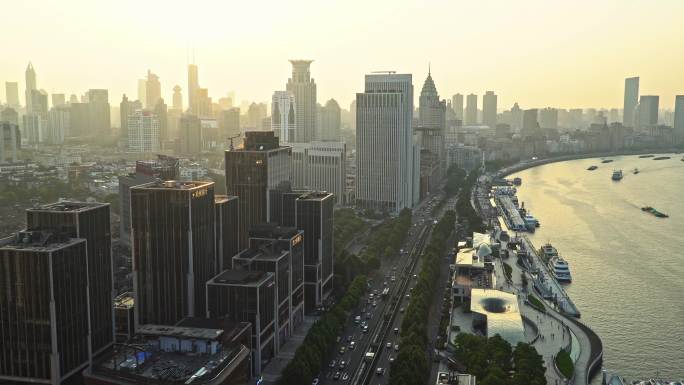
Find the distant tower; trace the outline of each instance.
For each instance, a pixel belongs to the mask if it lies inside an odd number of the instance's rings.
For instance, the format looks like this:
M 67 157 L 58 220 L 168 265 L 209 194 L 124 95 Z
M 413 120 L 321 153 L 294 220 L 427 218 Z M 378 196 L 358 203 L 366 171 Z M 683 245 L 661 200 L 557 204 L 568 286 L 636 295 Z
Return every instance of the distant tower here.
M 659 96 L 649 95 L 641 95 L 637 110 L 638 118 L 637 120 L 639 128 L 648 128 L 652 127 L 657 126 L 658 122 Z
M 452 96 L 452 107 L 456 116 L 456 119 L 463 121 L 464 119 L 464 99 L 462 94 L 458 93 Z
M 146 100 L 145 107 L 148 109 L 154 109 L 161 98 L 161 86 L 159 81 L 159 77 L 155 74 L 148 70 L 147 74 L 146 89 Z
M 675 100 L 675 107 L 674 126 L 675 144 L 684 144 L 684 95 L 676 95 Z
M 310 76 L 310 65 L 313 60 L 290 60 L 292 67 L 292 76 L 288 81 L 286 89 L 293 94 L 296 102 L 296 113 L 297 119 L 296 138 L 290 142 L 310 142 L 315 139 L 315 130 L 317 107 L 317 93 L 315 81 Z
M 173 88 L 172 108 L 176 110 L 182 111 L 182 96 L 181 92 L 182 90 L 180 86 L 176 84 Z
M 36 74 L 33 66 L 30 61 L 25 72 L 26 88 L 25 92 L 27 112 L 33 112 L 32 106 L 31 95 L 32 91 L 37 89 Z
M 469 94 L 466 99 L 465 123 L 467 125 L 473 125 L 477 124 L 477 95 L 473 94 Z
M 496 127 L 497 119 L 497 95 L 492 91 L 487 91 L 483 98 L 483 123 L 493 129 Z
M 624 98 L 623 113 L 623 126 L 630 127 L 634 127 L 636 122 L 634 114 L 638 103 L 639 95 L 639 77 L 625 78 Z
M 7 103 L 10 107 L 17 108 L 20 102 L 19 103 L 18 82 L 6 82 L 5 86 L 6 90 L 6 95 Z
M 294 139 L 296 135 L 296 104 L 294 95 L 287 91 L 275 91 L 272 97 L 271 114 L 271 128 L 279 138 L 283 142 L 287 143 Z
M 197 65 L 193 64 L 189 64 L 188 67 L 188 109 L 191 114 L 197 114 L 199 109 L 197 102 L 197 92 L 199 88 L 198 75 L 198 69 Z
M 340 128 L 341 130 L 341 110 L 338 103 L 333 99 L 329 99 L 320 111 L 321 115 L 320 119 L 321 123 L 320 131 L 321 137 L 318 139 L 326 141 L 339 141 L 341 137 Z

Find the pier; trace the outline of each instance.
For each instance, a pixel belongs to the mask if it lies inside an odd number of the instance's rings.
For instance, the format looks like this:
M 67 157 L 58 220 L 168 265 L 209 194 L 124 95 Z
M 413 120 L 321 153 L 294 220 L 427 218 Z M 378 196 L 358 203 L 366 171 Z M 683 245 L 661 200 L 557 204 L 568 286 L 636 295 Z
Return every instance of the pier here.
M 553 301 L 561 312 L 566 315 L 578 318 L 580 317 L 580 312 L 570 297 L 553 275 L 548 266 L 543 260 L 527 235 L 522 235 L 517 237 L 520 242 L 521 247 L 528 257 L 530 264 L 529 269 L 535 278 L 534 283 L 535 287 L 545 299 Z

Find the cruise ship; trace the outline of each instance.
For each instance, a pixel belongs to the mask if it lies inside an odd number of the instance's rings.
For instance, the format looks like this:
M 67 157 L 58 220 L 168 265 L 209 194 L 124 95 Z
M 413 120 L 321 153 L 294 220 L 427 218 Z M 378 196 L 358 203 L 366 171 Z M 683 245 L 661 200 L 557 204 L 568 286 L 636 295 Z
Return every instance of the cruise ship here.
M 572 279 L 568 263 L 562 257 L 558 256 L 553 256 L 550 261 L 549 264 L 552 269 L 553 274 L 557 281 L 561 283 L 568 283 L 572 282 Z
M 623 174 L 622 170 L 614 170 L 612 176 L 612 180 L 617 181 L 621 180 L 623 178 Z

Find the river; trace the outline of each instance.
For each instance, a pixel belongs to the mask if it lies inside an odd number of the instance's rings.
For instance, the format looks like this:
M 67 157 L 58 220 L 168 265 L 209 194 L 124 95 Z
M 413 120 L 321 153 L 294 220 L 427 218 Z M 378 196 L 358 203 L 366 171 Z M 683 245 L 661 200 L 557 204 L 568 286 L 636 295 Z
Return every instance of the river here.
M 601 337 L 604 347 L 604 368 L 631 379 L 659 376 L 672 379 L 684 378 L 684 164 L 681 154 L 664 154 L 673 158 L 658 161 L 633 155 L 610 157 L 615 161 L 604 165 L 600 159 L 584 159 L 548 164 L 519 172 L 508 177 L 521 177 L 523 183 L 518 189 L 518 198 L 542 225 L 531 238 L 537 248 L 550 241 L 570 264 L 573 281 L 566 289 L 582 313 L 582 320 Z M 647 204 L 671 216 L 665 219 L 659 219 L 639 209 Z M 612 169 L 623 169 L 624 177 L 619 183 L 611 180 Z M 594 172 L 585 170 L 591 165 L 599 166 Z M 600 384 L 600 374 L 593 383 Z M 633 175 L 635 168 L 641 171 Z

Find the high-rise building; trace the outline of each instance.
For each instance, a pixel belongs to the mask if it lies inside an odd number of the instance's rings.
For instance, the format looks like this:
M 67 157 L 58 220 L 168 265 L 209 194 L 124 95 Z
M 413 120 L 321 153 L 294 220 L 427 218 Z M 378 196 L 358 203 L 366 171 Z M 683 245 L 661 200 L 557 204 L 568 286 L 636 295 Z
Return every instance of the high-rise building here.
M 676 95 L 675 100 L 674 125 L 674 129 L 675 143 L 680 145 L 684 143 L 684 95 Z
M 276 331 L 276 338 L 275 349 L 277 354 L 282 346 L 293 333 L 295 329 L 304 320 L 304 256 L 303 231 L 293 228 L 280 227 L 273 224 L 263 224 L 250 229 L 249 247 L 241 252 L 233 258 L 233 268 L 254 271 L 266 271 L 274 274 L 277 289 L 275 295 L 277 314 L 275 327 Z
M 142 109 L 142 105 L 140 108 L 134 108 L 131 101 L 127 98 L 126 94 L 124 94 L 120 103 L 119 109 L 120 117 L 120 138 L 126 139 L 128 135 L 128 117 L 137 110 Z
M 220 115 L 219 125 L 222 135 L 223 139 L 225 139 L 241 135 L 240 116 L 240 108 L 234 107 L 227 110 L 222 111 Z M 237 138 L 233 139 L 237 144 Z
M 637 109 L 637 117 L 639 117 L 635 120 L 639 123 L 636 125 L 640 128 L 648 128 L 652 127 L 657 126 L 658 122 L 659 96 L 647 95 L 641 95 Z
M 30 61 L 25 71 L 25 81 L 26 87 L 25 91 L 26 105 L 26 109 L 27 113 L 33 113 L 32 98 L 32 91 L 37 90 L 37 86 L 36 73 L 33 66 Z
M 226 269 L 232 268 L 232 258 L 240 251 L 238 245 L 238 220 L 239 216 L 238 197 L 223 195 L 215 195 L 215 221 L 216 263 L 217 271 L 222 271 Z
M 89 128 L 89 103 L 70 103 L 70 130 L 68 134 L 69 137 L 77 137 L 81 136 L 86 135 L 90 133 Z
M 210 182 L 155 181 L 131 188 L 131 231 L 133 266 L 133 278 L 136 310 L 135 325 L 150 324 L 174 325 L 184 318 L 206 315 L 206 302 L 205 283 L 215 275 L 215 243 L 214 234 L 215 212 L 214 183 Z
M 440 100 L 438 93 L 430 72 L 429 72 L 421 91 L 419 101 L 419 108 L 418 125 L 415 129 L 420 145 L 420 197 L 422 198 L 437 187 L 442 178 L 444 169 L 444 157 L 446 122 L 446 100 Z
M 20 106 L 19 97 L 18 86 L 18 82 L 6 82 L 5 87 L 7 103 L 10 107 L 17 108 Z
M 466 125 L 476 125 L 478 122 L 477 115 L 478 111 L 477 104 L 477 95 L 471 93 L 471 94 L 467 95 L 466 99 L 465 122 Z
M 176 84 L 173 88 L 172 108 L 176 110 L 178 110 L 182 111 L 183 107 L 182 96 L 181 92 L 182 90 L 180 86 Z
M 338 103 L 334 99 L 330 99 L 326 103 L 320 110 L 320 133 L 319 138 L 323 141 L 337 141 L 341 140 L 341 110 Z
M 213 116 L 212 99 L 208 95 L 208 88 L 198 88 L 195 90 L 195 94 L 194 101 L 197 107 L 192 111 L 198 111 L 194 113 L 200 118 L 210 118 Z
M 198 78 L 198 69 L 197 65 L 193 64 L 188 64 L 188 86 L 187 90 L 188 98 L 188 111 L 193 114 L 198 115 L 199 111 L 199 106 L 197 100 L 197 94 L 199 87 L 200 89 Z
M 160 151 L 160 121 L 157 115 L 147 110 L 137 110 L 127 116 L 127 146 L 128 152 L 135 153 L 148 153 Z
M 206 293 L 208 300 L 208 306 L 207 317 L 216 318 L 223 318 L 232 322 L 250 322 L 252 335 L 252 363 L 254 376 L 259 376 L 266 364 L 274 358 L 276 353 L 276 293 L 277 287 L 274 273 L 263 271 L 254 271 L 229 269 L 225 270 L 209 280 L 206 285 Z
M 39 115 L 42 120 L 47 119 L 48 105 L 48 95 L 46 91 L 42 90 L 35 89 L 30 91 L 30 95 L 31 109 L 30 113 Z
M 356 95 L 357 121 L 356 149 L 357 161 L 356 198 L 358 204 L 363 207 L 392 212 L 397 212 L 406 207 L 411 208 L 418 200 L 418 187 L 420 167 L 412 130 L 413 98 L 412 76 L 408 74 L 387 73 L 365 75 L 365 91 Z
M 192 115 L 182 115 L 179 122 L 179 128 L 180 150 L 181 154 L 199 154 L 203 148 L 203 133 L 200 119 L 196 116 Z
M 323 301 L 331 293 L 333 284 L 333 258 L 334 252 L 333 248 L 334 198 L 332 194 L 325 192 L 311 192 L 303 194 L 296 199 L 296 227 L 304 232 L 304 278 L 305 307 L 308 312 L 322 305 Z
M 27 231 L 39 231 L 45 229 L 56 229 L 67 232 L 68 237 L 85 239 L 87 266 L 86 274 L 74 279 L 83 280 L 87 274 L 89 298 L 90 333 L 92 353 L 97 354 L 114 343 L 113 306 L 114 292 L 112 276 L 113 272 L 113 264 L 111 248 L 110 205 L 105 203 L 67 202 L 63 201 L 26 210 Z
M 165 141 L 170 139 L 168 129 L 168 108 L 165 103 L 163 98 L 159 98 L 156 104 L 153 109 L 154 114 L 156 115 L 159 121 L 159 142 L 162 143 Z
M 142 103 L 146 103 L 147 97 L 146 98 L 147 84 L 147 80 L 145 79 L 139 79 L 138 82 L 138 88 L 137 92 L 138 96 L 138 100 Z
M 145 99 L 145 108 L 150 109 L 154 109 L 161 98 L 161 85 L 159 79 L 160 78 L 149 70 L 147 72 Z
M 292 67 L 292 76 L 287 82 L 286 90 L 293 94 L 296 105 L 296 137 L 289 142 L 309 142 L 316 139 L 315 137 L 316 133 L 317 91 L 315 80 L 310 77 L 310 65 L 313 60 L 290 60 Z
M 290 180 L 293 188 L 320 191 L 326 191 L 332 193 L 337 204 L 345 204 L 346 160 L 346 143 L 337 141 L 316 141 L 308 143 L 292 143 L 292 164 Z
M 12 107 L 6 107 L 0 111 L 0 121 L 12 123 L 18 126 L 19 124 L 19 115 L 16 109 Z
M 89 281 L 86 239 L 70 238 L 67 233 L 45 231 L 25 231 L 0 241 L 0 266 L 3 266 L 0 282 L 3 292 L 0 308 L 0 333 L 3 337 L 0 346 L 0 382 L 13 384 L 22 383 L 43 383 L 57 385 L 76 378 L 91 360 L 88 287 Z
M 253 225 L 270 222 L 270 206 L 274 195 L 281 191 L 289 190 L 291 148 L 280 145 L 278 139 L 272 131 L 252 131 L 246 133 L 246 137 L 242 148 L 225 151 L 226 191 L 228 195 L 237 196 L 239 204 L 239 247 L 242 249 L 248 246 L 248 234 Z
M 538 109 L 529 109 L 523 111 L 522 127 L 521 131 L 522 137 L 534 135 L 539 127 L 538 118 Z
M 88 92 L 89 126 L 88 134 L 109 136 L 111 132 L 111 128 L 110 105 L 108 101 L 108 90 L 104 89 L 90 89 Z
M 558 109 L 548 107 L 543 109 L 539 110 L 539 122 L 540 128 L 547 129 L 558 129 Z
M 464 119 L 464 102 L 463 95 L 459 93 L 456 94 L 452 96 L 452 107 L 456 116 L 456 119 L 459 120 L 463 121 Z
M 275 91 L 272 97 L 271 112 L 271 128 L 283 143 L 287 143 L 291 141 L 295 142 L 296 132 L 296 111 L 294 95 L 288 91 Z
M 290 308 L 288 317 L 289 321 L 290 333 L 303 321 L 304 311 L 304 253 L 303 230 L 292 227 L 284 227 L 271 223 L 254 227 L 250 232 L 250 247 L 255 248 L 269 248 L 275 251 L 284 251 L 288 253 L 290 257 L 289 276 L 290 285 L 289 294 L 290 295 L 289 304 Z
M 628 127 L 635 127 L 637 122 L 634 115 L 635 115 L 636 109 L 638 103 L 639 95 L 639 77 L 625 78 L 624 100 L 623 115 L 623 126 Z
M 482 109 L 483 117 L 483 124 L 491 128 L 495 128 L 497 123 L 497 95 L 492 91 L 487 91 L 483 97 L 483 105 Z
M 0 120 L 0 164 L 7 163 L 14 163 L 18 161 L 17 153 L 21 146 L 21 136 L 18 125 L 12 122 L 4 121 Z
M 61 104 L 63 105 L 58 105 L 50 109 L 48 113 L 47 132 L 47 143 L 56 144 L 62 144 L 66 136 L 68 136 L 71 130 L 71 125 L 70 121 L 71 109 L 67 104 Z
M 136 167 L 135 172 L 118 178 L 119 186 L 120 210 L 120 242 L 127 247 L 131 246 L 130 238 L 131 230 L 131 212 L 130 189 L 134 186 L 140 185 L 151 182 L 157 179 L 164 180 L 177 180 L 179 177 L 179 162 L 177 158 L 161 155 L 157 155 L 157 159 L 151 160 L 142 160 L 136 161 Z
M 52 107 L 55 107 L 60 106 L 66 104 L 66 101 L 65 94 L 61 93 L 59 94 L 52 94 L 51 97 Z

